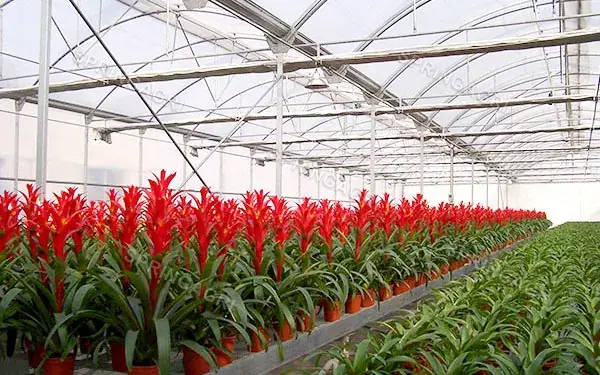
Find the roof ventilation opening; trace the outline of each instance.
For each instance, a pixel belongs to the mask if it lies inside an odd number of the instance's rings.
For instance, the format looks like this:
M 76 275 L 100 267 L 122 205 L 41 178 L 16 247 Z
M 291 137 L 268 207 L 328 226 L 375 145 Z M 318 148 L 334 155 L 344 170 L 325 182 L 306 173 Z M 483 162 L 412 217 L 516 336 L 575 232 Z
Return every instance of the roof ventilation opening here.
M 307 84 L 305 86 L 306 89 L 315 90 L 320 90 L 329 88 L 329 84 L 327 82 L 324 78 L 322 73 L 320 69 L 316 68 L 311 78 Z

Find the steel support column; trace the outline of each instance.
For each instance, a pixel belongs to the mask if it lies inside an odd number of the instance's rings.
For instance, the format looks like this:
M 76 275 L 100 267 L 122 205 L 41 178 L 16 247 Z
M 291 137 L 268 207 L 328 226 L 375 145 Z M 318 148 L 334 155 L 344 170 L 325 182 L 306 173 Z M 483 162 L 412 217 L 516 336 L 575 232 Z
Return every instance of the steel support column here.
M 471 203 L 473 205 L 475 204 L 474 199 L 474 186 L 475 184 L 474 179 L 475 165 L 473 160 L 471 163 Z
M 19 184 L 19 175 L 20 153 L 20 124 L 21 112 L 24 105 L 24 100 L 16 100 L 15 103 L 15 109 L 14 144 L 14 190 L 16 193 L 19 189 L 18 182 Z
M 282 51 L 277 54 L 277 66 L 276 77 L 277 81 L 276 100 L 276 117 L 276 168 L 275 195 L 282 196 L 283 163 L 283 88 L 283 63 L 284 55 Z
M 145 130 L 140 130 L 139 132 L 138 147 L 138 186 L 142 188 L 143 182 L 143 145 Z
M 254 188 L 253 184 L 254 170 L 254 166 L 255 158 L 254 160 L 255 151 L 254 149 L 250 149 L 250 156 L 249 161 L 250 159 L 249 172 L 250 176 L 249 177 L 249 189 L 251 192 Z
M 302 175 L 303 177 L 302 168 L 302 163 L 299 163 L 297 167 L 298 173 L 297 192 L 297 197 L 301 197 L 302 193 L 301 186 L 302 188 Z
M 486 207 L 489 207 L 489 170 L 486 166 Z
M 375 106 L 376 105 L 372 104 L 371 112 L 370 143 L 370 187 L 371 193 L 376 194 L 375 168 L 375 163 L 376 141 L 376 119 Z
M 321 197 L 321 170 L 319 170 L 321 169 L 317 170 L 317 175 L 316 173 L 317 181 L 317 199 L 320 199 Z
M 224 187 L 224 154 L 223 149 L 220 149 L 219 152 L 219 176 L 218 174 L 219 180 L 219 191 L 222 195 L 225 190 Z
M 500 176 L 498 176 L 497 181 L 497 208 L 500 209 L 501 207 L 501 181 Z
M 508 197 L 509 191 L 509 182 L 510 182 L 507 178 L 505 188 L 505 207 L 508 208 L 509 206 L 509 201 Z
M 420 140 L 420 185 L 419 183 L 420 189 L 420 194 L 423 195 L 424 193 L 424 139 L 423 135 L 421 135 Z
M 36 186 L 40 188 L 41 197 L 44 197 L 46 193 L 47 169 L 47 149 L 48 127 L 49 91 L 49 70 L 51 46 L 51 30 L 52 8 L 52 0 L 42 0 L 41 5 L 40 28 L 39 71 L 39 81 L 37 93 L 38 97 L 37 130 L 36 155 Z
M 405 183 L 403 180 L 401 183 L 401 198 L 404 198 L 405 196 Z
M 450 183 L 449 202 L 450 204 L 454 204 L 454 149 L 455 148 L 451 147 L 450 152 Z
M 338 172 L 337 168 L 334 168 L 334 183 L 333 187 L 334 191 L 334 200 L 337 200 L 338 181 Z
M 83 169 L 83 194 L 87 197 L 88 189 L 89 167 L 89 130 L 91 122 L 91 118 L 85 115 L 84 120 L 85 125 L 84 134 L 84 146 Z

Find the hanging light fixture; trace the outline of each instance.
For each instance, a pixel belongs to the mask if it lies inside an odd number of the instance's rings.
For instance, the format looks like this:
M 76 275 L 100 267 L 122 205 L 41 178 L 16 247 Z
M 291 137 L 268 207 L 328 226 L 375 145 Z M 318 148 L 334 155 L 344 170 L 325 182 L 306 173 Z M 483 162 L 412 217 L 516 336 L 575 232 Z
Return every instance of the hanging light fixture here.
M 202 8 L 206 6 L 208 2 L 208 0 L 182 0 L 183 3 L 187 10 L 199 9 Z
M 305 88 L 313 90 L 318 90 L 325 89 L 329 88 L 329 85 L 323 76 L 322 73 L 319 68 L 316 68 L 309 81 L 305 86 Z

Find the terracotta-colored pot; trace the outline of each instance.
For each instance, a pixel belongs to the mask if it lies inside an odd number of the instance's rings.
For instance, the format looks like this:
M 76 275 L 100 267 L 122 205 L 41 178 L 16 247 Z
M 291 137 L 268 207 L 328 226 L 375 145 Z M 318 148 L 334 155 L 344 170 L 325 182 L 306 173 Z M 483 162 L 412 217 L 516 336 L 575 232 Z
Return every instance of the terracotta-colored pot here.
M 265 344 L 262 343 L 257 333 L 251 330 L 249 333 L 250 334 L 251 342 L 250 351 L 253 352 L 260 352 L 265 350 L 267 346 L 267 345 L 270 341 L 270 338 L 267 332 L 264 328 L 258 326 L 258 330 L 262 337 L 265 342 Z
M 374 289 L 369 289 L 362 295 L 362 299 L 361 306 L 364 308 L 371 307 L 375 305 L 376 298 L 376 294 Z
M 43 375 L 71 375 L 74 373 L 74 369 L 75 357 L 71 355 L 64 359 L 64 361 L 59 358 L 50 358 L 45 361 L 42 365 Z
M 276 324 L 276 328 L 278 336 L 281 342 L 289 341 L 290 340 L 294 338 L 294 332 L 292 328 L 287 320 L 285 320 L 283 324 L 283 325 Z
M 399 295 L 406 292 L 410 291 L 414 287 L 415 283 L 415 279 L 414 276 L 409 276 L 402 281 L 398 282 L 395 283 L 393 287 L 393 295 Z
M 381 301 L 385 301 L 391 298 L 392 298 L 392 290 L 390 287 L 382 286 L 379 289 L 379 300 Z
M 353 314 L 358 312 L 361 310 L 362 298 L 361 294 L 360 293 L 356 293 L 351 296 L 349 296 L 345 304 L 345 312 L 348 314 Z
M 334 322 L 340 319 L 341 317 L 341 305 L 339 301 L 331 302 L 330 300 L 325 307 L 324 310 L 324 318 L 326 322 Z
M 445 275 L 449 273 L 450 269 L 450 265 L 449 264 L 445 264 L 440 267 L 440 273 L 441 275 Z
M 79 348 L 81 353 L 84 354 L 89 354 L 93 352 L 95 346 L 93 341 L 91 339 L 81 338 L 79 340 Z
M 450 264 L 450 270 L 454 271 L 462 267 L 462 264 L 460 260 L 455 260 L 457 261 L 452 261 Z
M 40 345 L 34 348 L 32 348 L 28 345 L 25 346 L 27 346 L 28 362 L 29 367 L 35 369 L 39 366 L 42 360 L 46 353 L 45 347 L 42 345 Z
M 227 366 L 233 362 L 233 358 L 226 352 L 217 347 L 212 347 L 211 350 L 215 355 L 217 366 L 222 367 Z M 222 337 L 221 342 L 222 346 L 230 352 L 233 352 L 236 338 L 237 337 L 233 335 L 231 336 Z
M 543 364 L 542 369 L 547 371 L 553 368 L 557 365 L 557 361 L 556 359 L 552 359 L 547 361 Z
M 187 347 L 183 346 L 183 359 L 184 371 L 185 375 L 199 375 L 207 373 L 211 370 L 210 364 L 200 355 L 193 350 Z
M 110 344 L 112 363 L 112 367 L 113 371 L 127 373 L 128 371 L 125 354 L 125 348 L 123 343 L 117 342 L 111 342 Z
M 148 366 L 132 366 L 132 367 L 129 371 L 129 375 L 160 375 L 159 369 L 157 365 L 152 365 Z
M 297 328 L 298 332 L 309 332 L 313 329 L 314 323 L 313 323 L 315 318 L 317 314 L 317 310 L 316 307 L 314 313 L 313 317 L 305 313 L 301 310 L 300 309 L 297 313 Z
M 415 286 L 417 287 L 423 285 L 427 282 L 427 276 L 424 274 L 419 274 L 416 279 Z

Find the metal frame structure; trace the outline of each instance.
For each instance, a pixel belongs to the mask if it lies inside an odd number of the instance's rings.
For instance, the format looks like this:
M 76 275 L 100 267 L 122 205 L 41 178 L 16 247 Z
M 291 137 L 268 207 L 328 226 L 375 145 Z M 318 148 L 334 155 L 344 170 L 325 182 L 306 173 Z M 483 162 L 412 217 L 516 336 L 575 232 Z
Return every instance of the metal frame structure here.
M 203 9 L 175 8 L 166 0 L 110 0 L 124 9 L 122 15 L 103 25 L 101 5 L 98 25 L 88 24 L 93 35 L 77 36 L 75 43 L 66 37 L 52 14 L 52 0 L 44 0 L 40 9 L 40 60 L 35 61 L 0 50 L 1 57 L 38 65 L 38 81 L 24 86 L 30 75 L 3 76 L 0 70 L 0 99 L 15 100 L 15 189 L 19 181 L 19 142 L 21 111 L 25 102 L 38 104 L 35 181 L 44 192 L 47 178 L 47 133 L 50 107 L 85 115 L 84 191 L 87 187 L 90 131 L 108 143 L 114 134 L 139 131 L 139 173 L 141 177 L 144 154 L 144 132 L 148 129 L 162 129 L 186 161 L 183 189 L 195 173 L 202 180 L 198 169 L 215 153 L 219 154 L 219 191 L 223 191 L 223 156 L 231 148 L 246 148 L 249 153 L 235 154 L 250 159 L 251 181 L 255 164 L 275 163 L 275 194 L 283 195 L 283 164 L 298 164 L 298 190 L 300 194 L 302 170 L 333 169 L 336 192 L 339 176 L 367 175 L 369 189 L 375 192 L 379 180 L 398 184 L 419 186 L 421 193 L 427 183 L 449 184 L 449 201 L 454 201 L 454 184 L 475 184 L 496 176 L 499 200 L 502 180 L 506 186 L 504 205 L 508 204 L 508 184 L 552 181 L 597 181 L 594 170 L 600 143 L 595 121 L 600 83 L 594 84 L 599 73 L 583 62 L 600 58 L 587 47 L 600 40 L 600 28 L 589 25 L 600 20 L 600 15 L 587 0 L 531 1 L 517 0 L 507 7 L 486 9 L 464 24 L 436 31 L 418 32 L 419 13 L 437 4 L 435 0 L 417 0 L 398 9 L 363 38 L 318 42 L 304 33 L 315 17 L 328 8 L 328 0 L 314 0 L 290 23 L 254 2 L 238 0 L 213 0 Z M 166 50 L 155 58 L 121 62 L 111 52 L 107 36 L 147 17 L 164 25 Z M 209 109 L 186 103 L 186 111 L 168 111 L 168 106 L 203 84 L 213 96 L 208 80 L 217 77 L 260 77 L 261 83 L 254 83 Z M 112 59 L 111 67 L 119 68 L 118 74 L 98 77 L 88 68 L 67 69 L 60 65 L 82 45 L 93 43 L 95 37 Z M 398 82 L 409 77 L 420 62 L 448 60 L 444 70 L 411 93 L 398 93 Z M 118 112 L 103 108 L 118 92 L 137 93 L 149 113 Z M 510 60 L 479 75 L 471 76 L 477 65 L 495 55 L 512 56 Z M 179 83 L 166 98 L 156 93 L 142 94 L 136 86 Z M 225 18 L 247 32 L 238 34 L 203 22 L 203 17 Z M 68 49 L 51 62 L 51 33 L 58 31 Z M 397 63 L 385 78 L 369 76 L 369 65 Z M 73 93 L 84 95 L 95 90 L 106 91 L 96 105 L 84 105 Z M 319 71 L 326 78 L 329 88 L 321 91 L 304 90 Z M 508 36 L 472 40 L 476 31 L 509 30 Z M 466 71 L 465 81 L 458 90 L 439 89 L 452 85 L 451 76 Z M 173 62 L 192 62 L 192 68 L 153 69 Z M 502 17 L 529 14 L 532 19 L 498 23 Z M 538 75 L 513 74 L 531 66 L 544 67 Z M 229 57 L 237 61 L 226 64 L 204 64 L 207 59 Z M 206 152 L 202 161 L 195 165 L 187 157 L 201 150 Z M 197 49 L 211 44 L 221 52 L 199 54 Z M 233 101 L 251 96 L 253 105 L 233 106 Z M 433 36 L 429 45 L 411 44 L 410 40 Z M 393 31 L 400 25 L 413 22 L 411 33 Z M 19 0 L 1 2 L 0 9 L 19 6 Z M 251 127 L 266 130 L 241 136 L 240 130 Z M 164 100 L 158 109 L 147 98 Z M 412 47 L 381 48 L 377 45 L 407 45 Z M 288 83 L 301 91 L 290 95 Z M 337 53 L 344 44 L 355 48 Z M 78 19 L 88 22 L 83 8 Z M 554 17 L 540 16 L 552 8 Z M 449 168 L 426 169 L 432 164 Z M 174 42 L 180 34 L 186 43 Z

